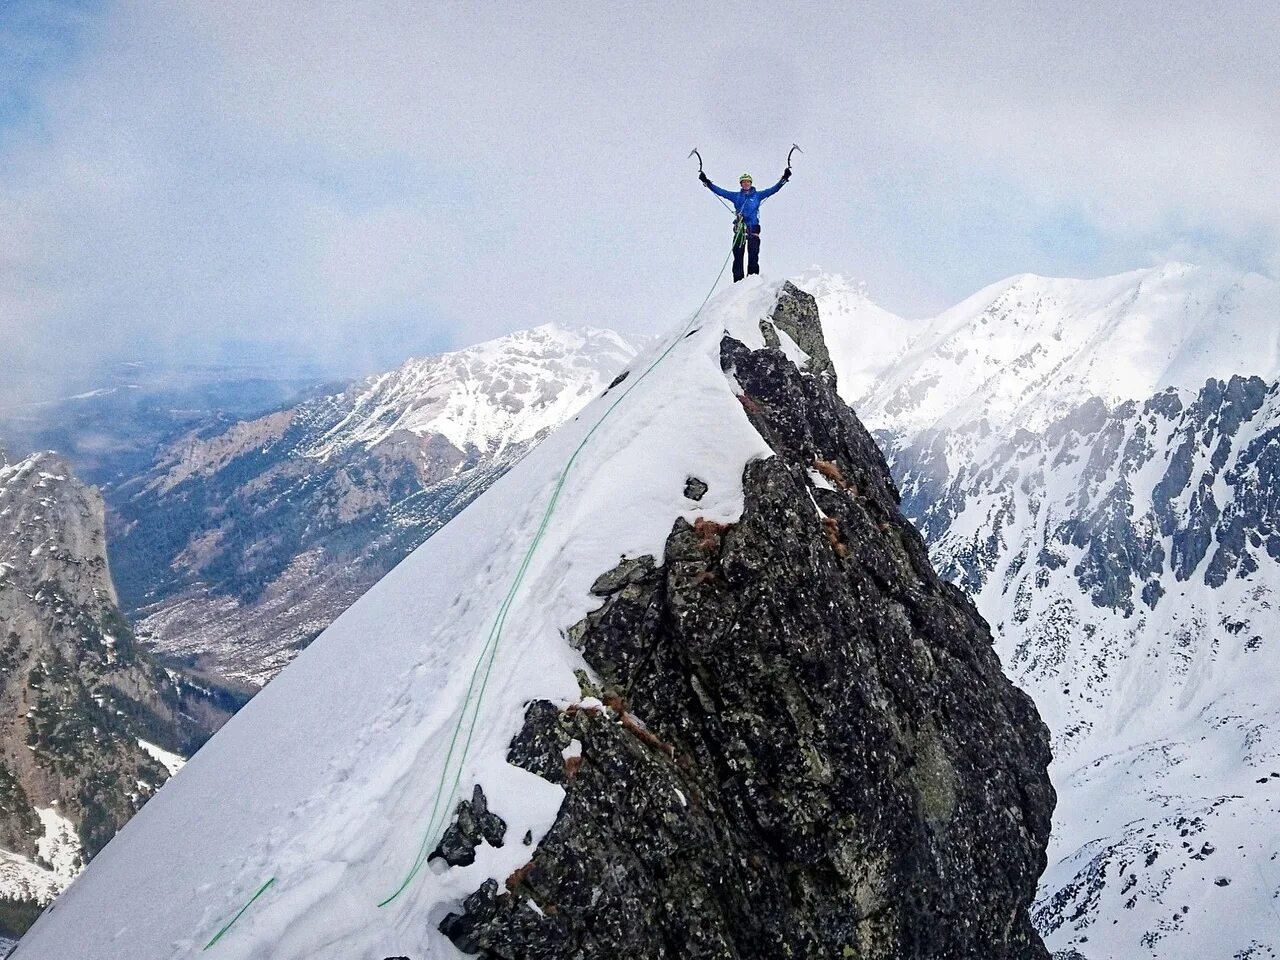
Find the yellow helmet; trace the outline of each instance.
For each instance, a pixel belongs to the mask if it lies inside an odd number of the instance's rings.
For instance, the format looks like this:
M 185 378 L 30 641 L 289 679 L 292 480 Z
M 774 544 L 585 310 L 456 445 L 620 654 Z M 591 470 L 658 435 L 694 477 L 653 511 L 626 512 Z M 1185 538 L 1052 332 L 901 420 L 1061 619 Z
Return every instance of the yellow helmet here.
M 739 182 L 745 181 L 748 182 L 753 182 L 752 176 L 748 173 L 743 173 L 739 178 Z

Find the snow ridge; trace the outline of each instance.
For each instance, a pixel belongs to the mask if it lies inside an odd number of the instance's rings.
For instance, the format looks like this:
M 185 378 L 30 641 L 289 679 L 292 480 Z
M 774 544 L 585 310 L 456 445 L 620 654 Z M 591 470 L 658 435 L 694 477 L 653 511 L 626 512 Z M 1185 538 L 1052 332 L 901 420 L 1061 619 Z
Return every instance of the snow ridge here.
M 1280 284 L 1260 276 L 1174 263 L 1096 280 L 1051 279 L 1027 274 L 988 287 L 925 324 L 900 356 L 885 364 L 874 385 L 863 393 L 853 383 L 845 389 L 868 424 L 908 433 L 931 426 L 960 425 L 985 416 L 994 429 L 1042 429 L 1048 421 L 1092 396 L 1109 401 L 1145 398 L 1169 386 L 1197 388 L 1210 378 L 1226 379 L 1237 374 L 1280 379 Z

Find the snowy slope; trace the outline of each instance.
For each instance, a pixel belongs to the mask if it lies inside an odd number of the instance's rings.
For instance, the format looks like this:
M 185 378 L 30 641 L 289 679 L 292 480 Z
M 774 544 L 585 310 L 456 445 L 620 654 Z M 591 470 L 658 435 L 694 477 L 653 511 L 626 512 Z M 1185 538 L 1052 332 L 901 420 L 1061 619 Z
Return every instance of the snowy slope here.
M 416 359 L 335 393 L 251 420 L 194 433 L 161 450 L 151 470 L 112 493 L 112 564 L 125 606 L 140 622 L 140 632 L 156 650 L 202 664 L 220 675 L 262 684 L 407 553 L 427 539 L 543 437 L 601 392 L 644 343 L 601 330 L 571 330 L 548 324 L 439 356 Z
M 1276 322 L 1280 284 L 1263 277 L 1176 263 L 1095 280 L 1053 279 L 1024 274 L 988 287 L 933 319 L 864 394 L 845 387 L 867 424 L 906 433 L 942 423 L 962 424 L 984 416 L 998 429 L 1040 429 L 1056 415 L 1091 397 L 1113 400 L 1144 398 L 1167 386 L 1198 387 L 1211 377 L 1226 379 L 1235 374 L 1280 378 L 1280 326 Z
M 479 782 L 515 837 L 530 829 L 536 842 L 555 817 L 561 789 L 505 763 L 506 744 L 519 727 L 523 703 L 536 696 L 566 703 L 579 697 L 573 669 L 583 664 L 560 634 L 595 605 L 588 591 L 594 578 L 624 554 L 660 553 L 673 519 L 690 506 L 681 493 L 691 472 L 711 486 L 696 514 L 728 522 L 741 510 L 741 471 L 746 460 L 769 453 L 720 369 L 719 346 L 724 329 L 748 344 L 760 345 L 759 319 L 771 306 L 776 289 L 754 280 L 736 286 L 707 305 L 691 336 L 672 334 L 670 356 L 646 379 L 640 375 L 657 353 L 632 366 L 630 376 L 552 436 L 356 603 L 186 765 L 118 836 L 22 942 L 19 958 L 195 956 L 220 927 L 271 877 L 275 882 L 216 947 L 217 956 L 290 958 L 454 955 L 434 928 L 445 909 L 487 877 L 504 877 L 527 857 L 521 844 L 479 849 L 476 864 L 439 877 L 425 869 L 399 900 L 381 910 L 375 905 L 397 887 L 423 839 L 457 711 L 500 605 L 557 489 L 557 477 L 580 443 L 586 443 L 511 605 L 461 783 Z M 593 425 L 612 408 L 605 427 L 592 433 Z
M 1054 778 L 1061 797 L 1036 921 L 1052 947 L 1075 946 L 1091 958 L 1208 956 L 1226 945 L 1235 951 L 1277 949 L 1276 895 L 1280 888 L 1280 652 L 1275 631 L 1280 593 L 1280 550 L 1272 539 L 1278 518 L 1275 465 L 1280 454 L 1280 385 L 1238 378 L 1200 391 L 1175 391 L 1108 409 L 1097 401 L 1051 425 L 1044 435 L 1026 434 L 938 484 L 929 438 L 896 451 L 907 509 L 932 536 L 931 554 L 941 570 L 970 591 L 998 634 L 1000 652 L 1010 676 L 1033 696 L 1054 735 Z
M 987 288 L 928 322 L 862 392 L 841 368 L 843 392 L 883 440 L 908 513 L 925 536 L 938 569 L 970 592 L 997 634 L 998 651 L 1011 677 L 1032 695 L 1055 737 L 1054 781 L 1060 796 L 1036 921 L 1051 949 L 1075 949 L 1090 960 L 1224 956 L 1273 957 L 1280 951 L 1280 654 L 1275 642 L 1280 585 L 1277 494 L 1280 457 L 1280 285 L 1264 278 L 1173 264 L 1092 281 L 1019 276 Z

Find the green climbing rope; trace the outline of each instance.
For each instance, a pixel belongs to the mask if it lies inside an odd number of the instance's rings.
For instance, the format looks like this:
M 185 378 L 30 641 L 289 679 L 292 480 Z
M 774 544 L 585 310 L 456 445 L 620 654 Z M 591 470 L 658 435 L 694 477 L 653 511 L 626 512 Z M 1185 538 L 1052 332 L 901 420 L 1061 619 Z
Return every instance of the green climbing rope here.
M 703 301 L 678 334 L 659 355 L 605 411 L 574 450 L 560 473 L 539 525 L 500 607 L 485 644 L 473 668 L 464 703 L 454 730 L 434 798 L 429 822 L 411 867 L 396 890 L 379 903 L 379 907 L 389 905 L 410 885 L 425 863 L 443 813 L 447 811 L 447 799 L 442 807 L 441 799 L 456 795 L 473 737 L 478 716 L 509 611 L 537 549 L 549 525 L 570 472 L 588 443 L 613 412 L 648 375 L 666 359 L 693 326 L 721 280 L 733 252 L 732 248 Z M 466 737 L 450 789 L 446 795 L 444 788 L 463 725 L 467 727 Z M 745 229 L 740 219 L 735 228 L 734 247 L 740 245 Z
M 272 877 L 262 884 L 252 896 L 217 932 L 204 947 L 202 951 L 206 951 L 218 943 L 240 918 L 275 882 L 276 878 Z

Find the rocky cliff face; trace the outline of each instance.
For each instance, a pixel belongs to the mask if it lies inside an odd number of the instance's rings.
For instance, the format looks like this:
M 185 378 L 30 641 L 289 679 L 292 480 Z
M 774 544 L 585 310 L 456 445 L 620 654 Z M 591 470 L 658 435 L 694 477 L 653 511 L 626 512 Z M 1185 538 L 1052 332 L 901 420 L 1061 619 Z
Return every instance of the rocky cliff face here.
M 745 508 L 737 524 L 675 520 L 663 554 L 626 560 L 595 583 L 601 606 L 568 632 L 597 678 L 582 676 L 584 700 L 570 707 L 534 700 L 508 760 L 564 788 L 565 798 L 552 829 L 505 884 L 487 881 L 440 928 L 465 952 L 496 958 L 680 957 L 1047 958 L 1028 916 L 1044 857 L 1055 796 L 1047 778 L 1048 734 L 1030 701 L 1003 676 L 987 626 L 965 596 L 933 573 L 921 538 L 903 518 L 884 460 L 853 412 L 838 398 L 813 299 L 788 285 L 762 331 L 768 348 L 753 351 L 729 336 L 722 343 L 722 365 L 752 423 L 775 453 L 744 469 Z M 479 794 L 466 804 L 436 855 L 443 866 L 465 862 L 468 845 L 521 842 L 491 821 Z M 685 488 L 691 503 L 706 492 L 695 476 Z
M 608 331 L 569 331 L 548 325 L 438 357 L 411 361 L 402 367 L 354 384 L 345 391 L 252 420 L 200 431 L 166 447 L 148 472 L 112 492 L 112 561 L 125 607 L 139 620 L 140 633 L 153 648 L 226 676 L 263 684 L 376 581 L 501 476 L 547 433 L 596 395 L 635 352 L 635 345 Z
M 1036 921 L 1048 938 L 1092 957 L 1203 955 L 1222 943 L 1261 955 L 1276 948 L 1276 785 L 1280 780 L 1280 712 L 1276 705 L 1276 606 L 1280 598 L 1280 515 L 1276 472 L 1280 459 L 1280 386 L 1252 376 L 1210 381 L 1199 390 L 1168 389 L 1139 402 L 1087 401 L 1035 432 L 1003 436 L 979 424 L 889 442 L 907 513 L 925 534 L 941 572 L 972 593 L 997 629 L 1011 676 L 1034 696 L 1051 730 L 1063 802 Z
M 102 502 L 96 491 L 76 481 L 65 461 L 52 454 L 38 454 L 0 468 L 0 714 L 0 884 L 0 894 L 16 900 L 44 902 L 52 898 L 168 778 L 173 769 L 217 728 L 243 699 L 196 685 L 158 666 L 137 643 L 116 602 L 105 555 Z

